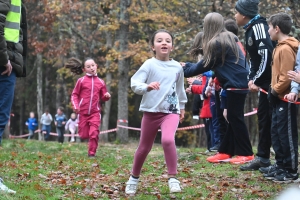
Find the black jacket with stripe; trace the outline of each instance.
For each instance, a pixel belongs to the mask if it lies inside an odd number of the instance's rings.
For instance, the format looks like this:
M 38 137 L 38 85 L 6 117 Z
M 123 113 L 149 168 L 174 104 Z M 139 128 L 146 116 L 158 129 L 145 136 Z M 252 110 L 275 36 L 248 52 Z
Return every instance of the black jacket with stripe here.
M 264 89 L 268 89 L 271 82 L 271 76 L 272 54 L 273 50 L 277 43 L 271 41 L 268 31 L 268 25 L 265 18 L 261 17 L 256 20 L 246 28 L 245 36 L 246 50 L 250 57 L 250 67 L 249 80 L 253 80 L 254 84 Z
M 9 42 L 6 41 L 4 35 L 4 30 L 6 19 L 6 17 L 10 9 L 11 5 L 11 0 L 0 0 L 0 68 L 4 68 L 4 65 L 6 65 L 9 59 L 14 70 L 15 72 L 17 77 L 25 77 L 26 75 L 26 66 L 27 44 L 27 27 L 26 10 L 22 2 L 21 12 L 20 33 L 20 39 L 19 43 L 15 43 Z

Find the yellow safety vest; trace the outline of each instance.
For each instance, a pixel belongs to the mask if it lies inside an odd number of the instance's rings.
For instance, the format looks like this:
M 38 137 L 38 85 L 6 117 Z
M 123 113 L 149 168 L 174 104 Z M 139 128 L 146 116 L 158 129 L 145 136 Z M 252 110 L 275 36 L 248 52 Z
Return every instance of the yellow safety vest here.
M 6 41 L 17 43 L 19 42 L 20 29 L 21 15 L 21 0 L 11 0 L 11 5 L 10 10 L 7 15 L 4 29 L 4 36 Z

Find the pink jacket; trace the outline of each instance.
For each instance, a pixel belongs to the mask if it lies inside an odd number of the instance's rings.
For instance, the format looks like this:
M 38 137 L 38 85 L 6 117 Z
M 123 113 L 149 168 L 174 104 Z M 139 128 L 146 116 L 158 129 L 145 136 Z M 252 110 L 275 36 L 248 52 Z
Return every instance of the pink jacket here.
M 87 74 L 85 76 L 78 79 L 74 89 L 73 90 L 71 98 L 73 108 L 76 109 L 80 109 L 79 113 L 82 114 L 87 114 L 89 115 L 101 111 L 99 101 L 108 101 L 109 99 L 110 98 L 105 98 L 104 95 L 107 91 L 106 86 L 104 81 L 97 76 L 97 74 L 93 75 Z
M 67 122 L 65 126 L 65 130 L 70 130 L 71 129 L 76 130 L 76 128 L 78 125 L 78 120 L 76 119 L 73 120 L 71 117 Z

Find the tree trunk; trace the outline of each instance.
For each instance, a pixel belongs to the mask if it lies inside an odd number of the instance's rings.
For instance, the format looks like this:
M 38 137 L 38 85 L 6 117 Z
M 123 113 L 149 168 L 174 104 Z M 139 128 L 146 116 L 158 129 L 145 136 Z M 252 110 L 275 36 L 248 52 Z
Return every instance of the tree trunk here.
M 118 89 L 118 119 L 127 120 L 128 120 L 128 80 L 129 64 L 130 60 L 129 59 L 125 54 L 125 53 L 128 49 L 129 24 L 129 15 L 128 10 L 127 10 L 131 3 L 131 0 L 121 0 L 120 3 L 120 27 L 119 31 L 120 51 L 120 55 L 118 63 L 118 74 L 119 78 Z M 128 129 L 120 128 L 119 128 L 117 132 L 117 141 L 118 139 L 121 143 L 125 143 L 128 142 Z M 124 125 L 128 125 L 128 123 L 123 122 L 119 122 L 119 124 Z
M 104 105 L 104 111 L 102 123 L 101 130 L 108 130 L 109 128 L 109 122 L 111 106 L 111 100 L 107 101 L 106 101 Z M 111 61 L 110 60 L 106 60 L 105 66 L 106 68 L 106 83 L 107 91 L 110 92 L 111 88 L 112 75 L 109 68 L 110 68 Z M 108 50 L 112 48 L 112 34 L 110 31 L 106 31 L 106 46 Z M 100 135 L 100 139 L 104 142 L 108 142 L 108 133 L 104 134 L 102 134 Z
M 37 116 L 40 120 L 43 113 L 43 95 L 42 91 L 43 86 L 42 65 L 42 56 L 41 54 L 37 54 L 37 57 L 35 63 L 37 70 Z M 43 133 L 39 131 L 38 140 L 43 140 L 44 138 Z M 38 128 L 41 129 L 41 125 L 40 122 Z
M 44 112 L 46 108 L 50 109 L 50 91 L 49 84 L 50 83 L 49 80 L 49 76 L 51 72 L 51 67 L 49 66 L 47 67 L 46 68 L 46 72 L 44 76 L 45 76 L 45 86 L 44 105 L 43 110 Z M 51 112 L 49 109 L 50 114 Z
M 58 72 L 57 74 L 57 78 L 56 89 L 56 107 L 55 112 L 56 114 L 56 109 L 61 106 L 62 94 L 61 90 L 62 86 L 62 83 L 61 76 Z

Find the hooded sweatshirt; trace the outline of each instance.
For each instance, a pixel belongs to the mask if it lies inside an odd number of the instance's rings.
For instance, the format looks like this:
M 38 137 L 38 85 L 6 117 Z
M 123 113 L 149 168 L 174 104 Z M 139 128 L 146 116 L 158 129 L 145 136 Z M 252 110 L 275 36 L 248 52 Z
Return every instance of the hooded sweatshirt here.
M 290 93 L 291 87 L 291 79 L 290 81 L 286 73 L 290 70 L 294 70 L 296 58 L 296 56 L 299 44 L 299 41 L 294 38 L 295 37 L 291 37 L 287 39 L 279 42 L 273 52 L 272 78 L 271 85 L 273 94 L 278 95 L 279 99 L 285 97 L 283 96 Z

